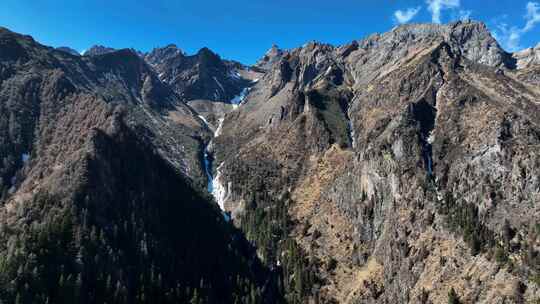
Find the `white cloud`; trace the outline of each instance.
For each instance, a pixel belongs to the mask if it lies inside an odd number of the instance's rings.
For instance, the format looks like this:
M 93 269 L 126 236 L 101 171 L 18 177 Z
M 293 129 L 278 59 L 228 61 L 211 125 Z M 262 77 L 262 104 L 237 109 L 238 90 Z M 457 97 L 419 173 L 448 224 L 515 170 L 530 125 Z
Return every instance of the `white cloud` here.
M 506 50 L 511 52 L 516 51 L 522 48 L 520 44 L 520 41 L 522 33 L 522 29 L 518 28 L 514 26 L 510 26 L 506 23 L 501 23 L 497 24 L 497 29 L 493 32 L 495 39 L 499 41 Z
M 395 11 L 394 14 L 395 21 L 400 24 L 403 24 L 408 22 L 414 18 L 417 14 L 420 11 L 421 7 L 418 7 L 414 8 L 409 8 L 404 11 L 400 10 Z
M 458 19 L 463 21 L 464 20 L 469 20 L 472 13 L 472 11 L 470 10 L 460 10 L 458 13 Z
M 432 22 L 437 23 L 441 23 L 441 11 L 447 9 L 452 9 L 459 8 L 460 6 L 460 0 L 425 0 L 428 5 L 428 9 L 431 13 L 432 17 Z
M 527 2 L 526 9 L 527 13 L 524 17 L 526 24 L 522 28 L 515 26 L 510 26 L 504 22 L 497 22 L 496 25 L 497 29 L 493 32 L 495 37 L 502 45 L 506 50 L 511 52 L 519 50 L 523 48 L 521 45 L 521 39 L 522 35 L 528 32 L 534 28 L 538 22 L 540 24 L 540 4 L 537 2 Z
M 537 2 L 528 2 L 526 7 L 527 11 L 525 18 L 528 21 L 523 29 L 526 32 L 532 29 L 536 24 L 540 22 L 540 4 Z

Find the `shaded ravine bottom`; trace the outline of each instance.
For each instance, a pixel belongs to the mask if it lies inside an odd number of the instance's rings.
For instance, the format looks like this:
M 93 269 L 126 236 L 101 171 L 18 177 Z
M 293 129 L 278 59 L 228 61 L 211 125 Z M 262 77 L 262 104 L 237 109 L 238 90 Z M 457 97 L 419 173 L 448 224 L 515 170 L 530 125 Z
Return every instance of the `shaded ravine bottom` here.
M 211 144 L 209 143 L 204 147 L 203 156 L 203 163 L 205 172 L 207 179 L 207 190 L 211 195 L 213 192 L 213 177 L 212 170 L 213 160 L 213 156 L 208 150 L 208 146 Z

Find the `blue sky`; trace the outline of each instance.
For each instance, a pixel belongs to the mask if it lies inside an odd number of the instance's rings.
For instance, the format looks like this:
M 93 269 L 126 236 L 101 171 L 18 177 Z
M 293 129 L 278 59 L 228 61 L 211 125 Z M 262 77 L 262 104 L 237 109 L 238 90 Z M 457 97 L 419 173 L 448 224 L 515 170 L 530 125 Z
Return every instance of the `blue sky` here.
M 283 48 L 298 47 L 311 39 L 339 45 L 375 32 L 386 32 L 400 22 L 447 22 L 468 16 L 473 19 L 484 21 L 495 34 L 505 48 L 511 51 L 536 45 L 540 40 L 540 0 L 389 0 L 223 0 L 219 1 L 191 0 L 166 1 L 162 0 L 108 0 L 83 1 L 79 0 L 2 0 L 0 4 L 0 25 L 17 32 L 31 35 L 43 44 L 54 46 L 69 46 L 81 52 L 95 43 L 118 48 L 131 47 L 144 51 L 171 43 L 175 43 L 188 53 L 193 53 L 206 45 L 225 58 L 238 60 L 247 64 L 254 63 L 274 42 Z

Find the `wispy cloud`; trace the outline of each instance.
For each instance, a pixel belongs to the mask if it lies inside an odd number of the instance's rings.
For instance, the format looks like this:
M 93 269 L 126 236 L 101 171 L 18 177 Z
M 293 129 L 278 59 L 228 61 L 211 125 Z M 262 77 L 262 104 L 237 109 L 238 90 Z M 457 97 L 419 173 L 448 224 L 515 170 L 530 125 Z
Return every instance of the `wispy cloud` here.
M 503 47 L 505 49 L 512 52 L 521 49 L 520 43 L 520 39 L 522 34 L 522 29 L 515 26 L 510 26 L 506 23 L 502 22 L 496 25 L 497 29 L 493 33 L 495 38 Z
M 528 2 L 526 6 L 527 12 L 525 16 L 527 22 L 524 28 L 523 27 L 523 31 L 527 32 L 534 28 L 535 25 L 540 22 L 540 4 L 537 2 Z
M 394 18 L 396 23 L 403 24 L 408 22 L 414 18 L 418 13 L 420 11 L 421 7 L 418 7 L 414 8 L 409 8 L 404 11 L 402 10 L 398 10 L 394 12 Z
M 449 9 L 455 9 L 460 7 L 460 0 L 426 0 L 427 6 L 428 4 L 428 9 L 430 12 L 432 16 L 432 22 L 437 23 L 441 23 L 441 14 L 442 10 Z
M 460 10 L 458 13 L 458 19 L 463 21 L 464 20 L 469 20 L 471 15 L 472 15 L 472 11 L 470 10 Z
M 522 49 L 521 42 L 521 36 L 533 29 L 540 21 L 540 4 L 537 2 L 528 2 L 526 6 L 526 13 L 524 17 L 526 22 L 523 27 L 513 26 L 508 25 L 506 22 L 496 22 L 496 29 L 494 33 L 495 38 L 499 41 L 506 50 L 513 52 Z

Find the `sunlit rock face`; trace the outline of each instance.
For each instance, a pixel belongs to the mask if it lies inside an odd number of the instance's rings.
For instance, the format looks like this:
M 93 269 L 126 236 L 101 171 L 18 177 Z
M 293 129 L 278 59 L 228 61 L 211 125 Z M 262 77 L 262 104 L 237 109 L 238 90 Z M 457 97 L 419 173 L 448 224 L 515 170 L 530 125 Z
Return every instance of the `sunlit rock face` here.
M 219 170 L 222 185 L 228 185 L 225 205 L 241 222 L 243 209 L 255 204 L 259 208 L 270 208 L 277 197 L 290 196 L 294 201 L 288 210 L 295 224 L 292 234 L 305 251 L 320 262 L 319 275 L 325 282 L 314 292 L 314 296 L 339 302 L 366 303 L 446 302 L 450 288 L 454 288 L 464 302 L 490 303 L 505 300 L 514 301 L 536 298 L 540 289 L 522 273 L 535 274 L 536 254 L 526 254 L 527 249 L 538 253 L 536 225 L 539 212 L 538 152 L 533 148 L 540 143 L 538 69 L 534 49 L 514 54 L 505 53 L 481 22 L 459 22 L 446 25 L 407 25 L 338 47 L 313 42 L 296 49 L 283 51 L 273 48 L 258 64 L 267 72 L 252 89 L 241 107 L 225 115 L 222 133 L 215 139 L 216 157 L 222 165 Z M 506 256 L 517 262 L 519 270 L 501 266 Z M 501 292 L 495 286 L 506 281 L 509 289 Z M 337 267 L 330 270 L 325 266 L 333 259 L 337 259 Z

